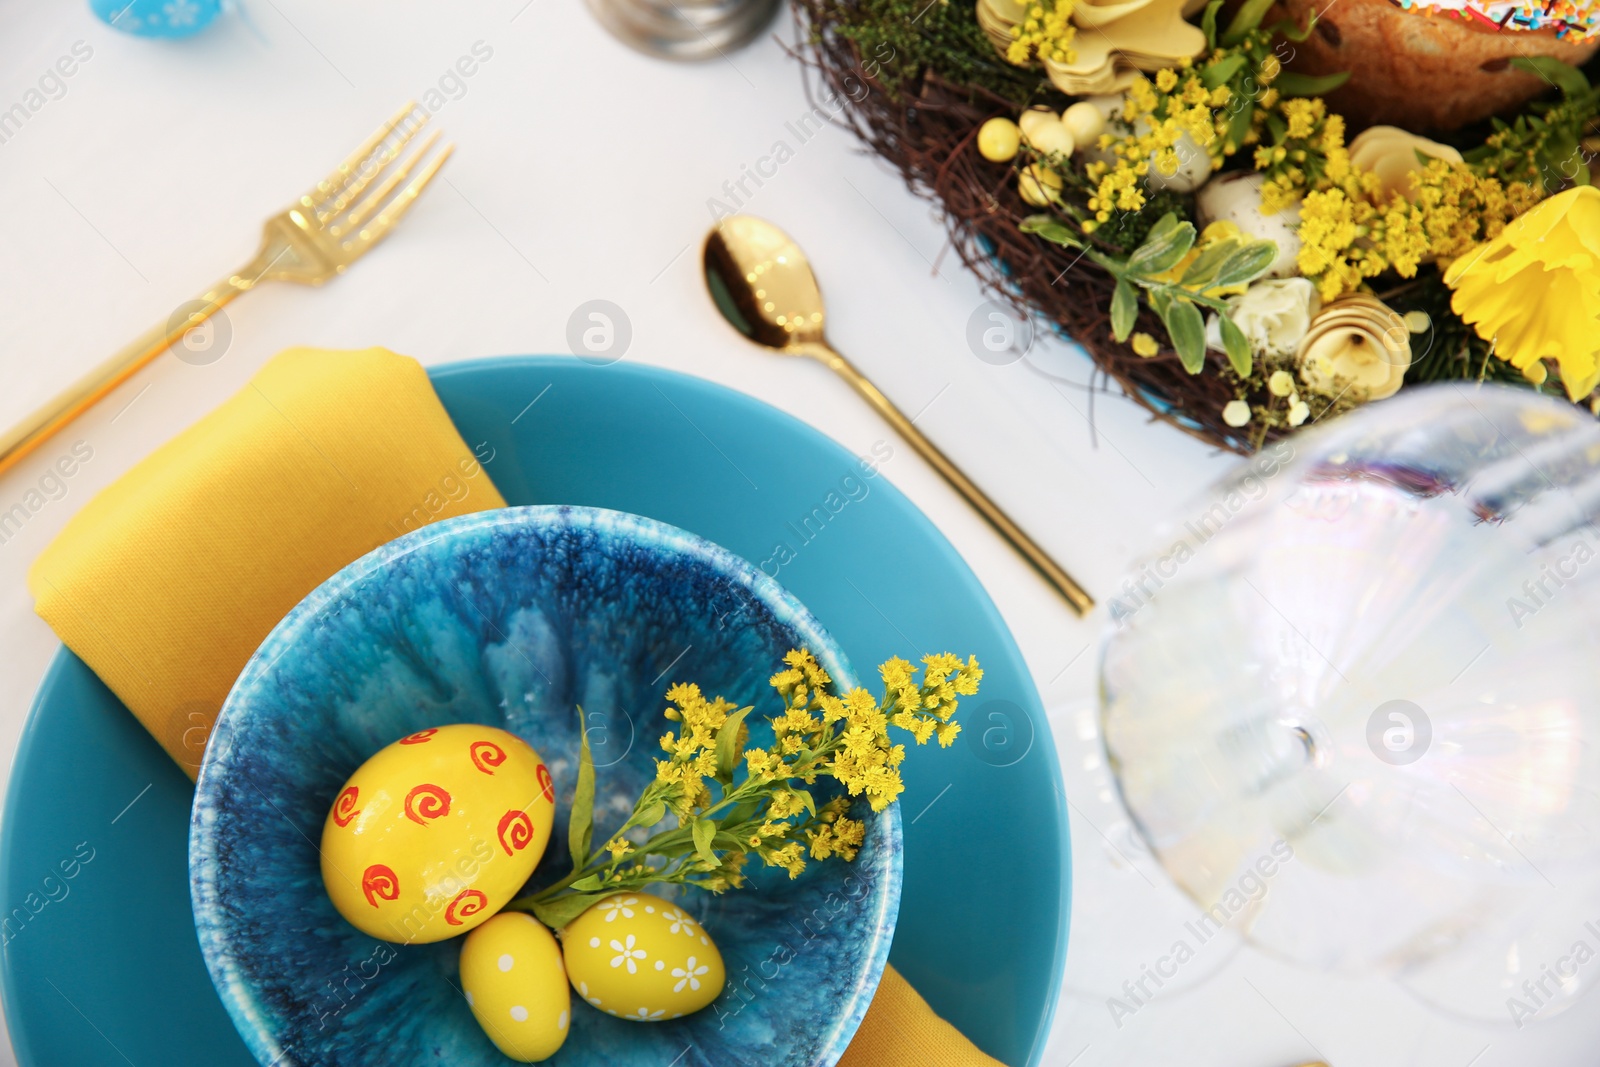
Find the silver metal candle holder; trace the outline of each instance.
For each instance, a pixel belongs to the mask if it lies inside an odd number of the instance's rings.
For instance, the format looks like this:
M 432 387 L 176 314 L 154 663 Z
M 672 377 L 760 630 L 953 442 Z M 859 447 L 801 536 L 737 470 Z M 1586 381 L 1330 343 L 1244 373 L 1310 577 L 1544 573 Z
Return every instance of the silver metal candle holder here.
M 634 49 L 651 56 L 682 61 L 695 61 L 718 57 L 751 41 L 772 19 L 780 0 L 588 0 L 589 7 L 608 31 Z

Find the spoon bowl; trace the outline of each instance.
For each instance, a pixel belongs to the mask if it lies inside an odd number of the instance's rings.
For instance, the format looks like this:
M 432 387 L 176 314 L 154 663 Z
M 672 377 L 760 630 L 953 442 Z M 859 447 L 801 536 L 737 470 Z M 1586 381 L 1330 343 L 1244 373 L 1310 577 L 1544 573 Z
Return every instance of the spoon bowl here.
M 703 257 L 708 288 L 720 312 L 740 332 L 763 347 L 790 354 L 806 354 L 801 347 L 806 344 L 825 344 L 823 330 L 825 311 L 821 293 L 806 255 L 787 234 L 764 220 L 746 214 L 726 217 L 706 238 Z

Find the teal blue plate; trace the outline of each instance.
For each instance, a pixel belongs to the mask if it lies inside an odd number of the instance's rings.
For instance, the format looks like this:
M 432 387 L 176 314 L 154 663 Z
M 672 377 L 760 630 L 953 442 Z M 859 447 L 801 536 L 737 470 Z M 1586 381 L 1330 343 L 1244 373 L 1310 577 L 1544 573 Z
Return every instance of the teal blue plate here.
M 647 515 L 719 543 L 773 575 L 816 615 L 863 671 L 886 657 L 946 650 L 977 654 L 986 672 L 980 696 L 963 706 L 964 734 L 951 749 L 921 748 L 906 763 L 904 893 L 890 960 L 938 1011 L 984 1050 L 1012 1067 L 1040 1062 L 1063 972 L 1070 891 L 1067 818 L 1046 717 L 1019 651 L 983 588 L 937 529 L 887 480 L 896 465 L 915 462 L 897 440 L 863 459 L 771 406 L 698 379 L 626 364 L 595 367 L 564 356 L 478 360 L 433 369 L 432 380 L 449 413 L 509 502 L 581 504 Z M 76 656 L 62 650 L 42 683 L 15 759 L 0 836 L 4 1008 L 21 1066 L 249 1067 L 253 1062 L 211 986 L 199 949 L 189 904 L 187 852 L 191 783 Z

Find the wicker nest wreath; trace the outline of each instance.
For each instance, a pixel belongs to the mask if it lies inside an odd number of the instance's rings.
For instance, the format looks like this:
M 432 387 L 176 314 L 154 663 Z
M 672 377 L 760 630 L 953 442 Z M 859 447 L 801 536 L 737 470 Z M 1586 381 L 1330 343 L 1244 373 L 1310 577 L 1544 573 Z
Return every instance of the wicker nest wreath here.
M 1157 34 L 1095 54 L 1102 13 L 1140 6 L 1118 0 L 794 0 L 810 97 L 900 173 L 912 191 L 938 204 L 958 256 L 998 298 L 1077 341 L 1102 375 L 1158 419 L 1218 448 L 1247 454 L 1320 419 L 1420 382 L 1506 380 L 1600 407 L 1600 209 L 1587 169 L 1600 152 L 1596 11 L 1600 0 L 1558 0 L 1531 10 L 1520 0 L 1344 0 L 1336 21 L 1317 21 L 1302 0 L 1249 0 L 1231 9 L 1190 4 Z M 1534 228 L 1576 243 L 1559 277 L 1532 252 Z M 1069 129 L 1095 106 L 1104 122 L 1062 142 L 1052 121 Z M 1315 289 L 1298 323 L 1271 308 Z M 1226 102 L 1252 92 L 1243 119 Z M 1177 161 L 1150 153 L 1177 139 Z M 1557 315 L 1558 320 L 1519 321 L 1513 313 Z M 1521 32 L 1511 32 L 1524 9 L 1536 12 Z M 1457 5 L 1426 18 L 1424 4 Z M 1551 311 L 1557 292 L 1572 306 Z

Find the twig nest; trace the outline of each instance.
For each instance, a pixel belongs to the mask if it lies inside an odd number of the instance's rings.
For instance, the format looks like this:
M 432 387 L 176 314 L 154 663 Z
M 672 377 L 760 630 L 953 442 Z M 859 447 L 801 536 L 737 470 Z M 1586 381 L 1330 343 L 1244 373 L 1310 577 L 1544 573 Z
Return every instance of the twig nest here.
M 1263 173 L 1257 171 L 1234 171 L 1220 176 L 1202 186 L 1196 196 L 1196 208 L 1202 227 L 1216 221 L 1232 222 L 1248 237 L 1274 241 L 1279 252 L 1264 277 L 1289 278 L 1298 274 L 1297 263 L 1301 242 L 1298 232 L 1300 209 L 1298 204 L 1269 215 L 1261 213 Z
M 1452 163 L 1464 162 L 1461 153 L 1453 147 L 1417 135 L 1395 126 L 1377 125 L 1362 131 L 1348 146 L 1351 164 L 1357 168 L 1375 173 L 1382 184 L 1382 197 L 1387 201 L 1395 192 L 1414 202 L 1417 194 L 1410 180 L 1411 173 L 1420 172 L 1426 167 L 1419 155 Z
M 1360 402 L 1384 399 L 1398 391 L 1411 362 L 1410 333 L 1403 318 L 1374 296 L 1356 292 L 1326 306 L 1312 321 L 1296 356 L 1302 381 L 1311 389 L 1333 398 L 1344 396 Z

